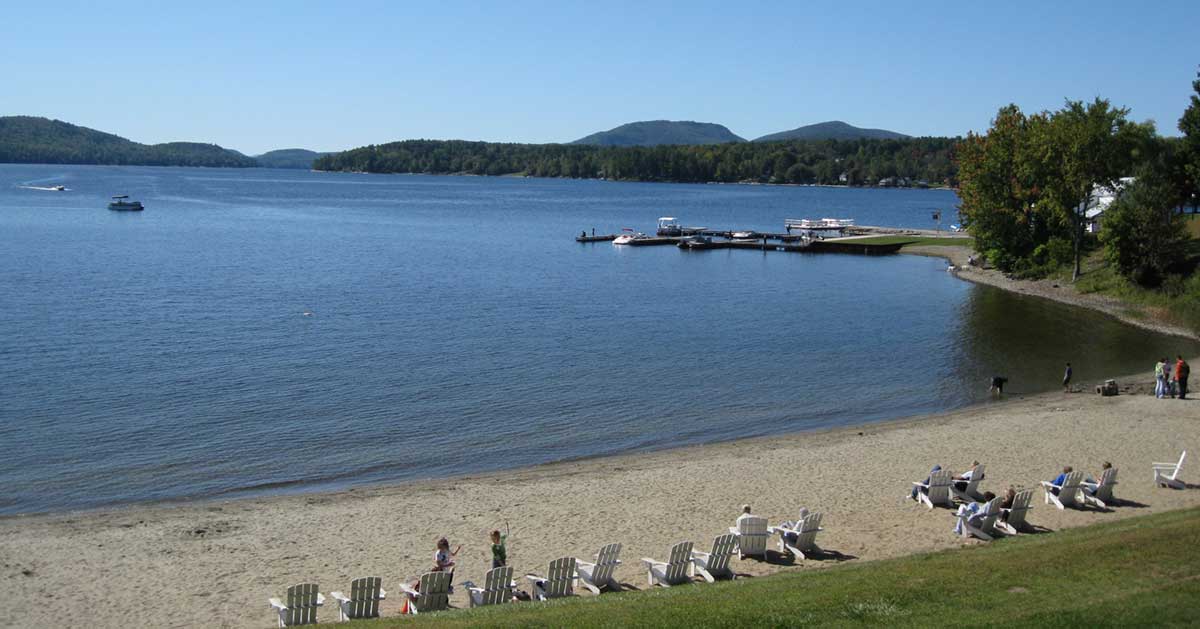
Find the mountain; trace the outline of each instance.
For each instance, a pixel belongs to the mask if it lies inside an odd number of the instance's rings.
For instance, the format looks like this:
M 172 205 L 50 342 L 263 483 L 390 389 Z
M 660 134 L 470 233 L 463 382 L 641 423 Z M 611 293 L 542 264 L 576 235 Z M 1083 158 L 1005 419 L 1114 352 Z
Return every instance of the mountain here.
M 40 163 L 130 165 L 233 167 L 251 167 L 259 165 L 254 159 L 237 152 L 212 144 L 179 142 L 145 145 L 111 134 L 47 118 L 26 116 L 0 117 L 0 163 Z
M 254 157 L 262 167 L 271 168 L 300 169 L 311 169 L 315 160 L 332 153 L 326 152 L 318 152 L 299 148 L 295 149 L 283 149 L 270 151 Z
M 839 140 L 866 139 L 901 139 L 911 137 L 904 134 L 882 129 L 876 129 L 860 128 L 841 121 L 829 121 L 800 127 L 792 130 L 775 133 L 756 138 L 753 142 L 771 142 L 793 140 L 824 140 L 828 139 Z
M 607 131 L 595 133 L 569 143 L 581 145 L 616 146 L 693 145 L 720 144 L 734 142 L 744 142 L 746 140 L 734 134 L 727 128 L 719 124 L 688 121 L 677 121 L 660 120 L 628 123 Z

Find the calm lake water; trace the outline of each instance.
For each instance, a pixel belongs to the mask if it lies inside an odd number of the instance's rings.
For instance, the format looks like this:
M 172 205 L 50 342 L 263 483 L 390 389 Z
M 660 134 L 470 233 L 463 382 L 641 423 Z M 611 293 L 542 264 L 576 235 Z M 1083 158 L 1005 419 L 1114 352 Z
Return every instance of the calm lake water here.
M 953 192 L 621 183 L 561 180 L 325 174 L 296 171 L 4 165 L 0 167 L 0 401 L 0 515 L 158 500 L 312 490 L 509 468 L 558 460 L 854 424 L 959 407 L 985 399 L 990 374 L 1008 374 L 1012 393 L 1053 390 L 1068 359 L 1081 383 L 1150 367 L 1160 354 L 1197 353 L 1197 345 L 1131 328 L 1093 313 L 969 284 L 947 275 L 942 260 L 910 256 L 868 257 L 727 251 L 685 252 L 672 247 L 626 248 L 572 241 L 579 230 L 653 229 L 656 216 L 675 215 L 688 225 L 780 231 L 784 218 L 850 217 L 861 223 L 929 227 L 932 209 L 953 217 Z M 145 213 L 106 211 L 107 196 L 120 192 L 146 202 Z M 61 183 L 67 193 L 29 189 Z

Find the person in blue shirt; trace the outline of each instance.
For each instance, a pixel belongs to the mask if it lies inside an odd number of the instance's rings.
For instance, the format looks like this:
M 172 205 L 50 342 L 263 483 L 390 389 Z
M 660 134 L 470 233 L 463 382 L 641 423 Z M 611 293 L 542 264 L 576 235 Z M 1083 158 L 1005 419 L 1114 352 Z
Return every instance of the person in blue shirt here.
M 1066 479 L 1068 474 L 1072 472 L 1073 468 L 1070 466 L 1065 466 L 1062 473 L 1057 476 L 1053 481 L 1051 481 L 1053 485 L 1060 487 L 1062 486 Z M 1057 490 L 1052 490 L 1055 495 L 1057 495 Z
M 918 496 L 919 492 L 926 492 L 925 488 L 920 487 L 914 484 L 910 496 L 911 500 L 915 501 L 918 500 Z M 931 480 L 932 474 L 942 470 L 940 464 L 935 464 L 932 468 L 929 475 L 922 484 L 928 486 Z

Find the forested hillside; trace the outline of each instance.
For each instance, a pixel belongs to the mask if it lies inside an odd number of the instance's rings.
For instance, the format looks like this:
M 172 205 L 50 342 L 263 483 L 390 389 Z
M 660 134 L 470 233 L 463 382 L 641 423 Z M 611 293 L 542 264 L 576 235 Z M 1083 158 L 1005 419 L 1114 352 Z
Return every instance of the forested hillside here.
M 28 116 L 0 117 L 0 163 L 36 163 L 229 167 L 251 167 L 259 165 L 255 160 L 240 153 L 211 144 L 181 142 L 147 145 L 134 142 L 118 136 L 60 121 Z
M 833 140 L 766 143 L 736 143 L 696 146 L 615 147 L 549 144 L 510 144 L 462 141 L 411 140 L 358 148 L 317 159 L 314 168 L 321 170 L 392 173 L 507 175 L 514 174 L 547 177 L 601 178 L 640 181 L 707 182 L 749 182 L 770 183 L 875 185 L 882 179 L 893 177 L 927 181 L 931 184 L 953 184 L 956 174 L 953 153 L 957 138 L 912 138 L 892 140 Z
M 607 131 L 595 133 L 570 143 L 577 144 L 608 146 L 702 145 L 746 141 L 722 125 L 702 122 L 657 120 L 628 123 Z

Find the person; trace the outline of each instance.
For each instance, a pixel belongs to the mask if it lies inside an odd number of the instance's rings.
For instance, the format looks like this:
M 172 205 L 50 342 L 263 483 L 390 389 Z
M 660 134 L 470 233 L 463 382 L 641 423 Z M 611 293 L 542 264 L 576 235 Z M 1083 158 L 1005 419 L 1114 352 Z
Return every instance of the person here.
M 752 513 L 750 504 L 745 504 L 742 508 L 742 512 L 735 521 L 735 526 L 739 532 L 742 530 L 742 523 L 747 519 L 755 517 Z
M 1005 492 L 1004 497 L 1000 505 L 1001 510 L 1000 519 L 1006 522 L 1008 518 L 1009 513 L 1015 501 L 1016 493 L 1014 487 L 1010 485 Z
M 1067 361 L 1066 365 L 1062 384 L 1065 392 L 1070 392 L 1070 383 L 1072 376 L 1072 370 L 1071 363 Z
M 491 540 L 492 562 L 492 569 L 496 568 L 506 566 L 507 555 L 506 550 L 506 541 L 507 535 L 502 535 L 499 530 L 493 530 L 490 535 Z
M 1068 474 L 1072 472 L 1073 468 L 1070 466 L 1064 466 L 1062 473 L 1055 477 L 1055 479 L 1050 483 L 1058 487 L 1062 486 L 1066 479 Z M 1050 489 L 1054 495 L 1058 494 L 1058 489 Z
M 1166 358 L 1164 357 L 1159 360 L 1156 364 L 1154 370 L 1156 380 L 1155 393 L 1156 398 L 1161 399 L 1166 396 L 1166 382 L 1165 378 Z
M 972 464 L 971 468 L 961 474 L 954 477 L 955 487 L 960 491 L 965 491 L 975 472 L 975 468 L 979 465 L 979 461 L 975 460 Z
M 436 572 L 446 571 L 450 573 L 451 591 L 453 590 L 453 576 L 456 556 L 461 549 L 461 544 L 453 551 L 450 550 L 450 545 L 446 537 L 442 537 L 437 542 L 437 549 L 434 556 L 434 565 L 431 571 Z
M 927 493 L 927 488 L 914 484 L 910 494 L 910 498 L 915 501 L 918 500 L 919 493 Z M 923 483 L 926 486 L 930 485 L 932 474 L 942 470 L 940 464 L 935 464 L 931 469 L 929 474 Z
M 1177 355 L 1177 361 L 1175 367 L 1175 379 L 1177 383 L 1179 392 L 1178 399 L 1186 399 L 1188 385 L 1188 381 L 1190 374 L 1190 367 L 1187 362 L 1183 359 L 1182 355 Z
M 798 519 L 794 521 L 785 521 L 780 524 L 782 528 L 794 530 L 799 530 L 803 524 L 804 519 L 810 514 L 809 510 L 804 506 L 799 509 Z M 799 543 L 799 534 L 795 533 L 785 533 L 784 536 L 786 543 L 793 545 Z
M 989 390 L 990 393 L 996 396 L 1002 395 L 1004 384 L 1007 382 L 1008 378 L 1000 376 L 993 376 L 991 379 L 991 386 Z
M 962 535 L 964 523 L 969 520 L 974 524 L 978 524 L 977 519 L 988 514 L 983 511 L 991 501 L 996 497 L 994 493 L 989 491 L 984 493 L 982 502 L 974 502 L 967 504 L 960 505 L 957 512 L 957 516 L 968 516 L 956 518 L 956 523 L 954 529 L 955 534 Z
M 1090 495 L 1094 495 L 1098 487 L 1100 478 L 1103 478 L 1104 472 L 1112 467 L 1111 462 L 1105 461 L 1102 465 L 1099 476 L 1095 477 L 1088 475 L 1085 480 L 1082 487 Z

